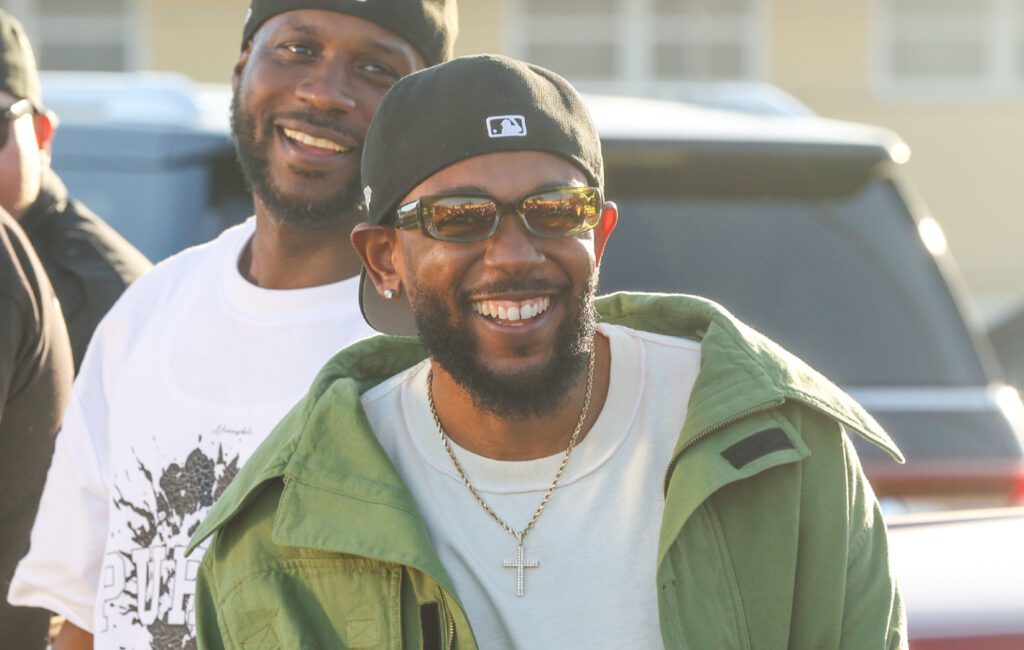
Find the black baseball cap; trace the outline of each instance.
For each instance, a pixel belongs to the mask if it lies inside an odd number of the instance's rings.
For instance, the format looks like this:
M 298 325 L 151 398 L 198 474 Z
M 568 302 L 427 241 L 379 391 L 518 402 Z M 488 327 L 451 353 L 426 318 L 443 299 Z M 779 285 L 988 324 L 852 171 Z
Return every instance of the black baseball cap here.
M 494 152 L 541 151 L 564 157 L 579 168 L 592 186 L 603 189 L 603 161 L 598 133 L 589 112 L 577 91 L 564 78 L 544 68 L 499 55 L 479 55 L 459 58 L 412 74 L 396 83 L 384 97 L 372 121 L 363 146 L 361 171 L 368 223 L 388 225 L 393 222 L 399 202 L 415 187 L 442 169 L 465 159 Z M 360 305 L 365 321 L 380 332 L 398 335 L 416 335 L 415 323 L 406 296 L 385 301 L 362 271 Z
M 347 14 L 379 24 L 403 38 L 419 51 L 429 66 L 451 59 L 458 30 L 458 20 L 456 0 L 252 0 L 243 30 L 242 48 L 244 49 L 262 24 L 273 16 L 290 11 L 304 9 L 317 9 Z
M 7 12 L 0 10 L 0 89 L 19 99 L 28 99 L 38 113 L 43 111 L 42 94 L 35 58 L 31 46 L 19 21 Z

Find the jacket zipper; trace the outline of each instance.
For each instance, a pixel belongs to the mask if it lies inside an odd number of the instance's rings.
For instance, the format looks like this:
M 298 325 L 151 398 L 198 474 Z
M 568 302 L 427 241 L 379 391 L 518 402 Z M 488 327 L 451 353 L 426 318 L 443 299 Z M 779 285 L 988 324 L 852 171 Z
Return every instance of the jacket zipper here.
M 439 591 L 448 624 L 448 630 L 449 632 L 446 645 L 446 650 L 451 650 L 454 648 L 455 626 L 455 622 L 446 598 L 445 598 L 443 590 Z
M 738 421 L 751 416 L 769 411 L 782 406 L 785 402 L 786 398 L 780 398 L 774 401 L 769 402 L 732 416 L 721 422 L 704 430 L 692 438 L 672 456 L 666 470 L 663 480 L 663 498 L 667 496 L 669 478 L 676 463 L 684 452 L 701 440 L 712 433 L 728 426 Z

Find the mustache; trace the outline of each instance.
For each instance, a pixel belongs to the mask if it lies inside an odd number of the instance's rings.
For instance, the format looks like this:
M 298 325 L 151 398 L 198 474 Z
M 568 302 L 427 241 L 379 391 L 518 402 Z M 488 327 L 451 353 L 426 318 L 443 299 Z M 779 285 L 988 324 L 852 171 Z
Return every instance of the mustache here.
M 568 285 L 541 278 L 521 278 L 510 277 L 497 280 L 462 293 L 460 297 L 463 303 L 468 304 L 476 297 L 501 293 L 566 293 L 569 289 Z
M 277 115 L 267 120 L 272 123 L 274 119 L 283 118 L 304 122 L 309 125 L 326 129 L 343 134 L 361 143 L 365 138 L 365 134 L 361 131 L 350 125 L 342 119 L 331 114 L 312 110 L 296 110 Z

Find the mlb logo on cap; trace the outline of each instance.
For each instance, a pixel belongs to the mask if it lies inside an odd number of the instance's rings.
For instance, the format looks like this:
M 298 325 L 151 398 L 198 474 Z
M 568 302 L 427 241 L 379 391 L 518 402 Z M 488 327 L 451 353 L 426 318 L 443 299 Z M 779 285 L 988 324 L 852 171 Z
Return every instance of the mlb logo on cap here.
M 514 137 L 523 137 L 527 135 L 526 123 L 523 115 L 502 115 L 488 117 L 486 121 L 488 136 L 491 138 Z

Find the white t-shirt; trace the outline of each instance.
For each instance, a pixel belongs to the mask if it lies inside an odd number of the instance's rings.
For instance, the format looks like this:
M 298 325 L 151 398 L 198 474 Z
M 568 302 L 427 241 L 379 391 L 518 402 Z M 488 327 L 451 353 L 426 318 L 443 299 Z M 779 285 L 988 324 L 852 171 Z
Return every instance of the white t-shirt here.
M 503 567 L 504 560 L 515 560 L 516 540 L 488 516 L 463 484 L 443 446 L 428 408 L 426 391 L 427 361 L 366 392 L 362 400 L 372 427 L 422 510 L 432 539 L 450 576 L 482 648 L 663 648 L 658 621 L 656 578 L 657 547 L 664 502 L 661 485 L 673 448 L 681 430 L 689 398 L 699 367 L 699 343 L 602 324 L 598 330 L 611 341 L 611 375 L 608 397 L 594 426 L 574 451 L 551 500 L 525 542 L 525 560 L 539 562 L 539 567 L 524 569 L 524 597 L 516 597 L 517 570 Z M 498 461 L 452 446 L 476 489 L 501 518 L 519 531 L 526 525 L 553 478 L 563 454 L 531 461 Z
M 253 218 L 207 243 L 176 255 L 133 284 L 98 327 L 87 351 L 57 443 L 27 556 L 19 563 L 8 594 L 11 604 L 47 608 L 95 634 L 96 648 L 194 648 L 194 585 L 201 553 L 184 558 L 185 545 L 207 511 L 252 452 L 293 405 L 303 396 L 319 369 L 339 348 L 373 333 L 360 316 L 357 299 L 358 277 L 306 290 L 264 290 L 246 281 L 238 270 L 239 255 L 255 231 Z

